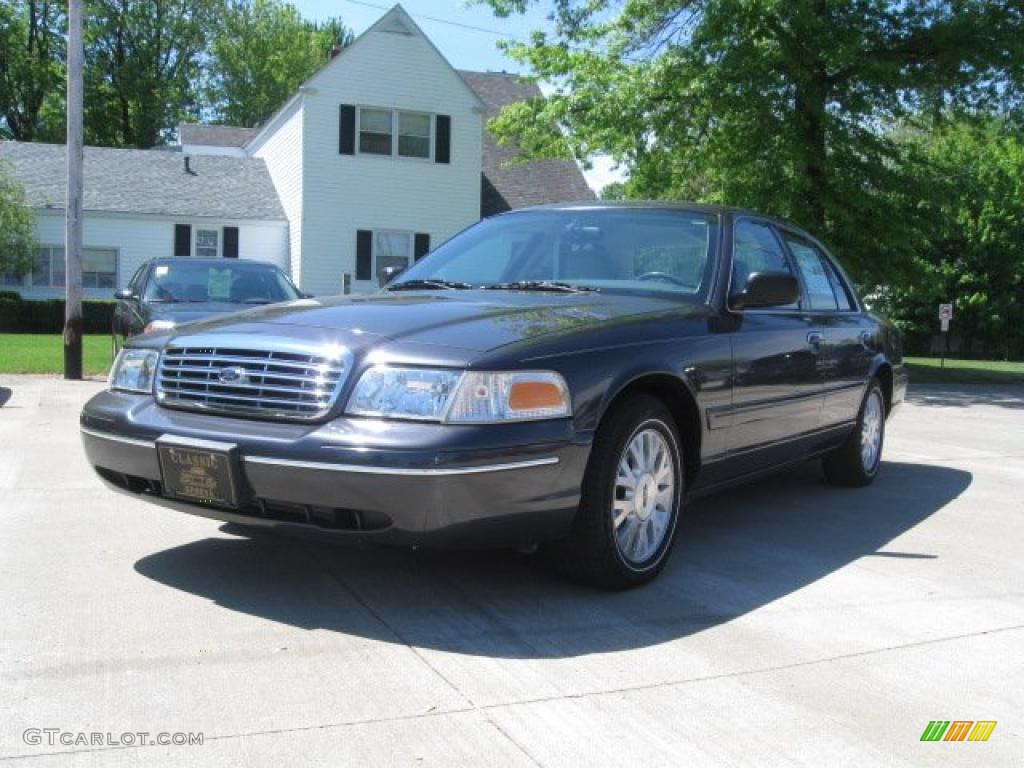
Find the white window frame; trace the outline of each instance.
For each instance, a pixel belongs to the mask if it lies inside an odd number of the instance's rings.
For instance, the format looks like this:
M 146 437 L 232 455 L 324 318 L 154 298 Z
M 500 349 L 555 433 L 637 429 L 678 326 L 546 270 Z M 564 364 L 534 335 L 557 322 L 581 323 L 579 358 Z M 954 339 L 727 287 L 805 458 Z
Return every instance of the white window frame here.
M 202 227 L 196 225 L 192 227 L 192 256 L 195 258 L 220 258 L 222 253 L 222 240 L 221 229 L 216 227 Z M 200 231 L 209 232 L 214 232 L 216 236 L 216 254 L 213 256 L 201 256 L 199 253 L 198 235 Z
M 376 229 L 371 231 L 371 277 L 370 282 L 376 283 L 378 279 L 378 266 L 377 261 L 378 257 L 377 240 L 377 235 L 402 235 L 407 237 L 409 245 L 406 255 L 406 269 L 414 263 L 415 241 L 415 233 L 411 231 L 392 229 Z
M 59 244 L 40 244 L 34 247 L 38 250 L 46 250 L 48 254 L 48 274 L 46 284 L 37 285 L 33 283 L 32 278 L 33 267 L 20 277 L 20 282 L 14 284 L 6 282 L 6 280 L 0 281 L 0 290 L 7 289 L 45 290 L 50 289 L 65 289 L 64 285 L 55 285 L 53 281 L 53 250 L 63 250 L 63 246 Z M 115 289 L 120 288 L 120 270 L 121 266 L 120 249 L 112 246 L 84 245 L 82 250 L 100 250 L 114 252 L 114 282 L 110 288 Z M 106 291 L 109 287 L 82 286 L 87 291 Z M 65 265 L 65 283 L 66 285 L 66 263 Z
M 436 148 L 436 114 L 417 110 L 380 107 L 369 105 L 357 105 L 356 110 L 356 124 L 355 151 L 356 155 L 367 157 L 387 158 L 422 163 L 434 163 Z M 379 153 L 363 152 L 361 148 L 362 120 L 362 113 L 365 110 L 391 112 L 391 151 L 390 155 Z M 400 114 L 427 116 L 430 120 L 429 153 L 427 157 L 418 157 L 399 154 L 400 122 Z

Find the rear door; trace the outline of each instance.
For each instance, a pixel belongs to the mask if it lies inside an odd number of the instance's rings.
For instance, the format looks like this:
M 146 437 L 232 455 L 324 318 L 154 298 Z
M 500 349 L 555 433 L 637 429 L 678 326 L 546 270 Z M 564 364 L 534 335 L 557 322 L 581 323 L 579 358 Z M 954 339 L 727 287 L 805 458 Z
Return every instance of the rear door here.
M 782 233 L 805 287 L 809 310 L 820 324 L 824 333 L 821 361 L 821 367 L 824 377 L 824 398 L 821 419 L 822 427 L 834 426 L 855 419 L 863 396 L 876 344 L 873 322 L 859 311 L 856 301 L 829 257 L 818 244 L 795 232 L 784 229 Z
M 734 369 L 733 403 L 730 426 L 729 453 L 738 453 L 777 444 L 794 445 L 794 438 L 814 431 L 820 424 L 823 399 L 823 377 L 820 365 L 823 331 L 818 318 L 806 312 L 803 299 L 790 306 L 737 311 L 739 322 L 733 337 Z M 741 290 L 750 274 L 766 271 L 795 272 L 782 241 L 768 222 L 743 216 L 734 223 L 730 294 Z M 786 447 L 777 451 L 763 452 L 744 461 L 744 470 L 748 471 L 789 458 Z

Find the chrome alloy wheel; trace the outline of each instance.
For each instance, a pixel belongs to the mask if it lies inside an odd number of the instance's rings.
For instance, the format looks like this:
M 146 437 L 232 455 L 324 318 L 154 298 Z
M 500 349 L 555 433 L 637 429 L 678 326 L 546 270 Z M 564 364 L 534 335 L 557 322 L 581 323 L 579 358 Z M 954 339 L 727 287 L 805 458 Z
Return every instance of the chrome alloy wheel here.
M 642 566 L 658 552 L 670 531 L 670 526 L 676 502 L 676 469 L 673 453 L 665 437 L 659 430 L 649 427 L 638 430 L 626 445 L 618 462 L 611 515 L 616 545 L 621 556 L 630 566 Z
M 870 393 L 864 407 L 861 428 L 861 460 L 863 469 L 867 472 L 873 472 L 878 461 L 881 449 L 883 412 L 883 406 L 880 393 L 876 390 Z

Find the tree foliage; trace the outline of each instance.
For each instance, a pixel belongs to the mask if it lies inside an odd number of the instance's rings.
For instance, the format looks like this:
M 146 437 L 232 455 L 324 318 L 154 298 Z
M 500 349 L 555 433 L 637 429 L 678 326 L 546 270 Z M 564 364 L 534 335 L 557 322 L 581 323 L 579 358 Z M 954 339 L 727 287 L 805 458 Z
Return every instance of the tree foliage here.
M 1024 143 L 1024 135 L 1010 121 L 1000 118 L 960 118 L 927 130 L 916 128 L 901 135 L 907 150 L 916 160 L 918 186 L 929 192 L 923 199 L 923 217 L 931 224 L 914 258 L 913 279 L 892 284 L 879 293 L 880 307 L 899 320 L 912 347 L 924 350 L 936 331 L 938 303 L 954 303 L 953 333 L 959 342 L 961 355 L 1018 358 L 1024 356 Z
M 219 17 L 217 34 L 212 43 L 205 93 L 207 106 L 212 110 L 218 122 L 249 127 L 257 125 L 268 117 L 294 93 L 298 86 L 324 64 L 332 47 L 350 44 L 352 33 L 337 19 L 319 24 L 302 18 L 294 6 L 274 0 L 236 0 L 223 9 Z
M 60 141 L 64 134 L 61 89 L 63 83 L 65 47 L 63 37 L 66 23 L 64 5 L 56 0 L 6 0 L 0 7 L 0 137 L 26 141 Z
M 31 268 L 33 261 L 34 237 L 34 216 L 26 204 L 24 189 L 7 173 L 5 168 L 0 163 L 0 272 L 13 272 L 21 275 Z
M 178 121 L 199 116 L 199 82 L 201 58 L 205 53 L 219 0 L 91 0 L 87 6 L 85 88 L 86 115 L 85 120 L 86 144 L 146 148 L 166 143 Z
M 630 172 L 625 193 L 631 196 L 728 202 L 791 218 L 830 242 L 862 283 L 875 283 L 910 265 L 918 237 L 924 229 L 914 179 L 891 127 L 912 113 L 956 107 L 979 109 L 1016 98 L 1024 64 L 1024 11 L 1019 4 L 981 0 L 765 0 L 553 0 L 554 33 L 535 32 L 529 42 L 509 45 L 510 52 L 540 77 L 558 85 L 553 96 L 507 108 L 490 126 L 502 139 L 516 141 L 530 157 L 565 154 L 566 139 L 578 159 L 608 152 Z M 500 15 L 522 11 L 534 0 L 483 0 Z

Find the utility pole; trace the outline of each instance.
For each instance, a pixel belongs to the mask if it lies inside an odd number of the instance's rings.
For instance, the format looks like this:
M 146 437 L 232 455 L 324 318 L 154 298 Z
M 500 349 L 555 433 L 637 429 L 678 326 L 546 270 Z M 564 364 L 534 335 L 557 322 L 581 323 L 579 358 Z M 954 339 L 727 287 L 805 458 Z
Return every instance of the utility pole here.
M 83 0 L 69 0 L 67 67 L 67 188 L 65 242 L 65 270 L 66 292 L 65 321 L 63 338 L 64 348 L 64 379 L 81 380 L 83 373 L 83 339 L 81 254 L 82 256 L 82 213 L 84 144 L 83 67 L 84 52 L 83 37 Z

